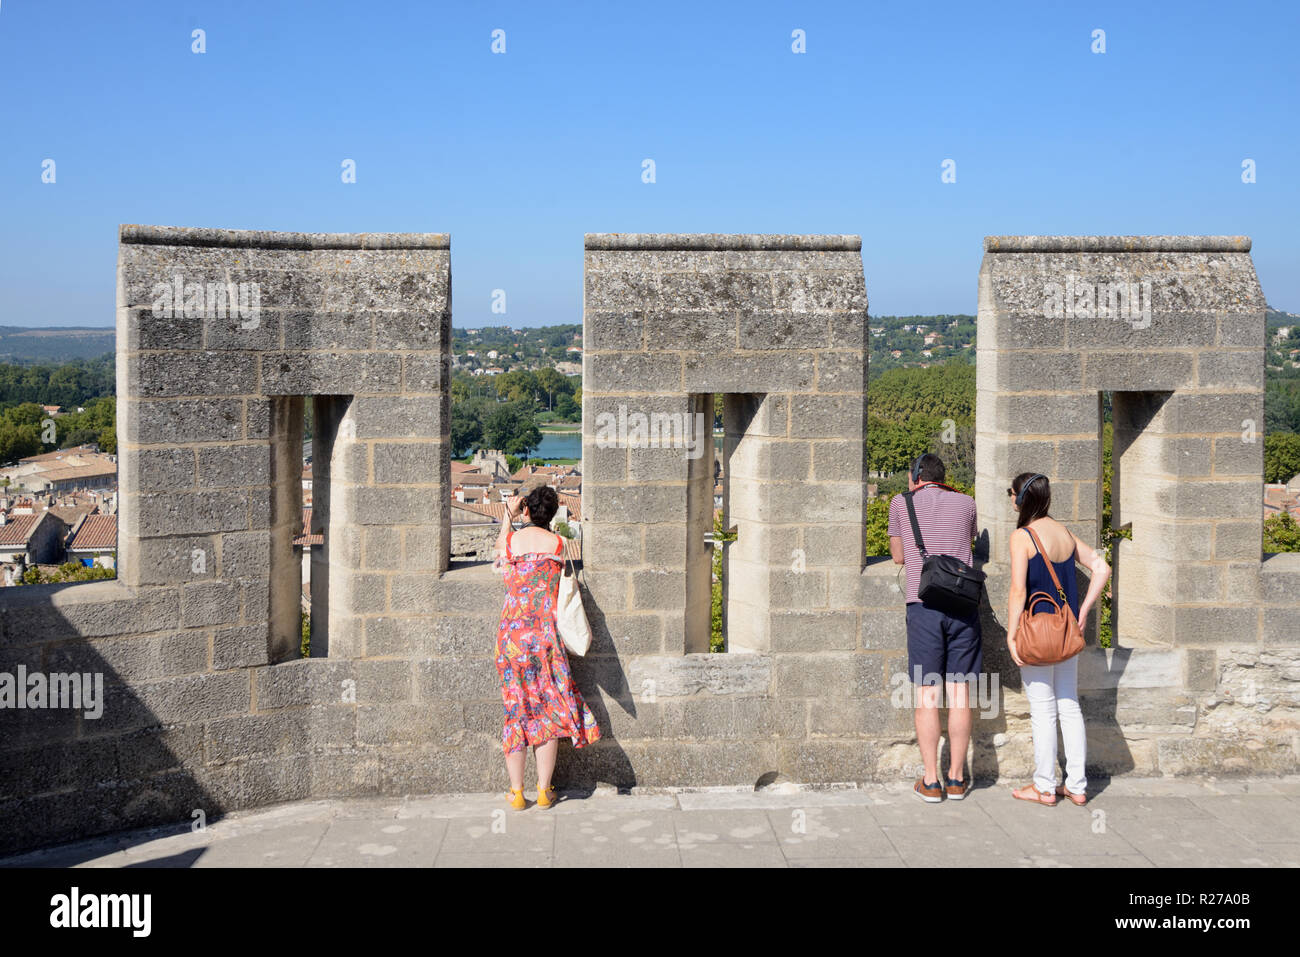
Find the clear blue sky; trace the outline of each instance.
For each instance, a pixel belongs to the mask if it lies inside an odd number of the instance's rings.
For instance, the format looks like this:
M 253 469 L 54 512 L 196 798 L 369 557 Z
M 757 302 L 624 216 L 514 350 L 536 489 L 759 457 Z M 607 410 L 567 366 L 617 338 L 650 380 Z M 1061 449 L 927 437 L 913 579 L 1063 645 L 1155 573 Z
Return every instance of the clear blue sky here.
M 1297 3 L 895 3 L 360 2 L 239 0 L 0 0 L 0 325 L 112 324 L 117 224 L 136 223 L 315 231 L 446 231 L 452 235 L 455 326 L 580 322 L 583 233 L 604 231 L 859 233 L 873 314 L 974 312 L 982 237 L 987 234 L 1226 233 L 1252 235 L 1256 268 L 1271 305 L 1300 312 Z M 506 317 L 489 312 L 494 288 L 508 292 Z M 357 184 L 340 182 L 342 160 L 357 161 Z M 941 162 L 956 160 L 957 183 L 940 183 Z M 1257 183 L 1240 182 L 1245 157 L 1257 161 Z M 57 183 L 41 183 L 42 160 L 55 159 Z M 790 52 L 795 28 L 806 30 L 807 54 Z M 207 53 L 190 52 L 195 28 L 206 30 Z M 645 157 L 657 163 L 657 183 L 640 181 Z M 506 54 L 489 49 L 495 28 L 506 30 Z M 1096 28 L 1106 30 L 1106 53 L 1089 51 Z

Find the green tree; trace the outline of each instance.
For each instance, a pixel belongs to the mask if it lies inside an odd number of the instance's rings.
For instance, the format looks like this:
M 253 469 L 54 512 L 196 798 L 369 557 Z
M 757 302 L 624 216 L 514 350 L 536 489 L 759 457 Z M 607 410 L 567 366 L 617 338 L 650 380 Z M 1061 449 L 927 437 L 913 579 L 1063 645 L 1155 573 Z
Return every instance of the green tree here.
M 449 437 L 452 448 L 451 453 L 453 457 L 460 458 L 477 447 L 482 447 L 483 439 L 483 425 L 482 418 L 483 400 L 471 401 L 452 402 L 449 426 Z
M 571 395 L 565 393 L 560 394 L 555 404 L 555 412 L 560 419 L 566 421 L 575 421 L 579 419 L 581 411 L 580 406 Z
M 548 410 L 555 408 L 556 397 L 569 391 L 570 385 L 568 378 L 552 367 L 546 367 L 541 369 L 536 373 L 535 380 L 546 396 Z
M 1287 552 L 1300 552 L 1300 525 L 1287 511 L 1265 518 L 1264 525 L 1263 551 L 1268 553 Z
M 975 368 L 973 364 L 957 363 L 942 363 L 925 368 L 909 367 L 889 370 L 870 383 L 868 389 L 868 410 L 875 417 L 902 422 L 915 415 L 931 416 L 940 419 L 968 420 L 974 417 L 975 393 Z
M 1300 473 L 1300 434 L 1290 433 L 1269 433 L 1264 438 L 1264 478 L 1267 483 L 1285 483 Z
M 511 403 L 526 404 L 531 411 L 536 408 L 543 390 L 540 385 L 536 374 L 527 370 L 515 370 L 495 376 L 495 383 L 498 396 Z
M 878 498 L 869 502 L 867 506 L 865 527 L 866 539 L 866 556 L 871 557 L 886 556 L 890 555 L 888 533 L 889 499 Z
M 512 402 L 497 406 L 483 419 L 483 441 L 486 447 L 500 449 L 508 454 L 525 455 L 541 443 L 541 434 L 533 420 L 533 411 L 530 403 Z
M 711 560 L 712 577 L 711 592 L 711 626 L 710 651 L 716 653 L 725 651 L 725 638 L 722 627 L 723 615 L 722 585 L 723 567 L 723 548 L 719 545 L 714 545 Z M 733 542 L 738 536 L 734 533 L 727 533 L 725 529 L 721 509 L 714 512 L 713 535 L 715 542 Z
M 879 473 L 889 474 L 906 471 L 918 456 L 930 450 L 933 444 L 941 438 L 942 420 L 933 416 L 922 414 L 915 414 L 903 421 L 892 421 L 868 416 L 867 446 L 868 468 Z
M 42 584 L 111 579 L 116 577 L 115 571 L 97 564 L 86 566 L 74 561 L 61 564 L 52 572 L 46 572 L 39 566 L 28 566 L 21 579 L 21 584 Z

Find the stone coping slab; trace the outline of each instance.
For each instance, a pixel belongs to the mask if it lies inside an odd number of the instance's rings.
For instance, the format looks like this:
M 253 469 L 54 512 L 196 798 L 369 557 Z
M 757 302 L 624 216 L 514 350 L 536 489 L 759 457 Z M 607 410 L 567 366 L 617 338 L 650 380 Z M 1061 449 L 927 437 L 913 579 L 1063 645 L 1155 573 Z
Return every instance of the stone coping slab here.
M 123 224 L 119 232 L 119 242 L 126 244 L 278 249 L 450 249 L 450 235 L 445 233 L 313 233 Z
M 749 250 L 838 251 L 857 252 L 861 250 L 861 236 L 852 235 L 715 234 L 674 234 L 593 233 L 585 235 L 585 250 L 669 251 L 678 250 Z
M 1199 236 L 1185 235 L 1163 236 L 985 236 L 984 251 L 997 253 L 1101 252 L 1250 252 L 1252 239 L 1246 236 Z

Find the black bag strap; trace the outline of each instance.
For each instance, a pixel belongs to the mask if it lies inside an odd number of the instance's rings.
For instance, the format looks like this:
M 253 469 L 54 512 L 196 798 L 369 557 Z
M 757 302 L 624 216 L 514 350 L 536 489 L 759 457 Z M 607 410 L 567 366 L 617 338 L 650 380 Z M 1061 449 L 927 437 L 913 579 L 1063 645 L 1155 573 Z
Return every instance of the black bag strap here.
M 913 502 L 913 492 L 908 492 L 903 494 L 916 544 L 923 559 L 928 557 L 922 537 Z

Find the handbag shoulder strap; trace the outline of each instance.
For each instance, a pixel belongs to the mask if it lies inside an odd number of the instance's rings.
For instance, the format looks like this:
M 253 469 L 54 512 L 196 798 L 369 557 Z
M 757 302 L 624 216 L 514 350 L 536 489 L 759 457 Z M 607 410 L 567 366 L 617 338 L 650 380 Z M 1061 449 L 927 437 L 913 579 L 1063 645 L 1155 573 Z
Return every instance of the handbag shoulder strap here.
M 923 558 L 928 556 L 925 548 L 915 510 L 913 500 L 913 492 L 902 493 L 904 498 L 916 544 L 919 551 Z
M 1055 571 L 1053 563 L 1045 553 L 1040 541 L 1034 531 L 1026 525 L 1025 530 L 1029 533 L 1034 543 L 1039 555 L 1041 555 L 1051 578 L 1064 605 L 1073 617 L 1073 611 L 1070 607 L 1063 588 Z

